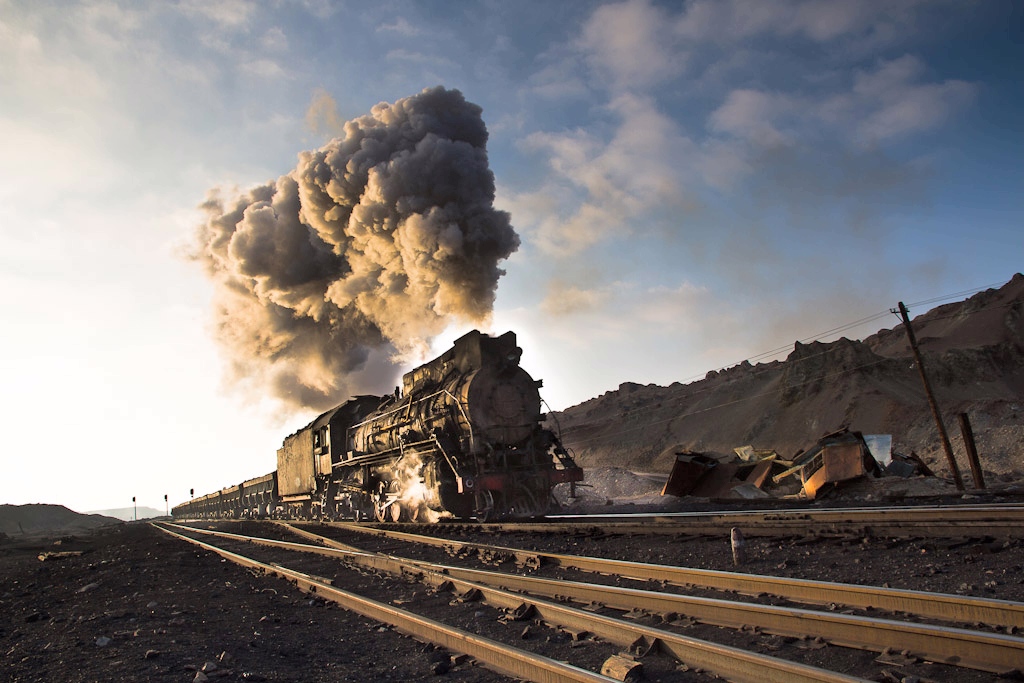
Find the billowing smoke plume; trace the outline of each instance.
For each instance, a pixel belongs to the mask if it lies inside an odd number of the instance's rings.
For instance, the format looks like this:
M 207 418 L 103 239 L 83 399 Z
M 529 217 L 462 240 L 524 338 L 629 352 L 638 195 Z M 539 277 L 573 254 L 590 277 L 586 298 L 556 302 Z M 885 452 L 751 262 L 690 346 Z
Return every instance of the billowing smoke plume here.
M 505 273 L 497 264 L 517 249 L 519 241 L 506 213 L 493 208 L 495 188 L 485 149 L 487 133 L 479 107 L 466 101 L 459 91 L 436 87 L 390 104 L 379 104 L 366 116 L 345 123 L 344 134 L 318 150 L 301 153 L 294 171 L 227 202 L 215 191 L 203 205 L 208 217 L 198 232 L 195 254 L 216 284 L 216 334 L 231 358 L 231 379 L 263 388 L 291 405 L 323 409 L 358 392 L 382 387 L 361 387 L 355 378 L 369 359 L 414 353 L 454 320 L 480 322 L 491 314 L 498 278 Z

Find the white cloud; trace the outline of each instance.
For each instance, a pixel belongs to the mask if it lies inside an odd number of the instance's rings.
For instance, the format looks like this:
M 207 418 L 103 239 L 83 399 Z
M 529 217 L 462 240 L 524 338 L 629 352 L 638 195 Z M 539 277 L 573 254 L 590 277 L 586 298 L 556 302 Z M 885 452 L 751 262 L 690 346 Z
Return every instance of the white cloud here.
M 422 31 L 408 22 L 404 17 L 398 17 L 393 22 L 379 25 L 376 30 L 378 32 L 393 32 L 405 37 L 412 37 L 421 34 Z
M 614 90 L 642 90 L 679 74 L 685 65 L 685 55 L 675 44 L 666 12 L 644 0 L 627 0 L 626 2 L 604 5 L 597 9 L 583 27 L 576 44 L 601 79 L 609 79 Z
M 575 314 L 592 312 L 598 309 L 610 298 L 609 288 L 590 289 L 582 287 L 559 280 L 555 280 L 549 283 L 547 294 L 539 306 L 545 313 L 554 317 L 558 317 Z
M 871 143 L 893 137 L 921 132 L 934 128 L 972 101 L 976 93 L 976 86 L 961 80 L 947 80 L 940 83 L 920 83 L 925 68 L 920 59 L 909 54 L 897 59 L 880 63 L 875 71 L 857 73 L 853 90 L 856 100 L 853 107 L 868 111 L 861 117 L 857 127 L 858 136 L 863 142 Z
M 420 65 L 426 65 L 446 67 L 453 67 L 457 66 L 455 62 L 445 57 L 401 48 L 395 48 L 387 52 L 386 57 L 389 60 L 409 62 Z
M 529 80 L 531 92 L 541 97 L 549 99 L 566 99 L 586 95 L 588 89 L 580 73 L 579 64 L 571 58 L 564 58 L 544 67 L 530 76 Z
M 287 72 L 277 61 L 269 59 L 255 59 L 242 62 L 240 66 L 242 70 L 259 78 L 270 80 L 276 80 L 287 76 Z
M 98 100 L 109 92 L 109 86 L 97 71 L 95 65 L 73 53 L 54 55 L 52 46 L 43 41 L 43 36 L 52 29 L 38 21 L 19 24 L 0 22 L 0 60 L 5 64 L 4 79 L 0 81 L 0 92 L 11 102 L 39 106 L 41 111 L 51 111 L 57 107 L 68 108 L 68 103 L 80 103 Z
M 608 109 L 619 121 L 608 141 L 580 130 L 563 133 L 534 133 L 526 138 L 526 148 L 546 154 L 552 174 L 542 190 L 512 200 L 561 209 L 555 215 L 547 214 L 533 229 L 538 246 L 550 255 L 571 255 L 612 237 L 628 235 L 645 212 L 686 208 L 692 201 L 684 182 L 699 154 L 689 139 L 682 135 L 674 121 L 658 110 L 651 99 L 624 95 L 609 104 Z M 571 209 L 574 196 L 578 203 Z
M 739 89 L 731 92 L 724 103 L 710 115 L 710 126 L 714 131 L 728 133 L 760 145 L 769 146 L 784 144 L 789 140 L 789 136 L 779 131 L 772 122 L 790 113 L 796 104 L 792 98 L 779 94 L 769 93 L 748 89 Z
M 284 31 L 279 27 L 274 26 L 267 30 L 264 34 L 261 40 L 263 48 L 272 52 L 283 52 L 287 50 L 289 46 L 288 38 Z
M 185 15 L 202 17 L 223 28 L 237 29 L 246 27 L 257 9 L 256 3 L 249 0 L 180 0 L 178 7 Z
M 864 0 L 853 2 L 845 0 L 698 0 L 688 4 L 675 23 L 675 31 L 680 35 L 695 41 L 722 43 L 736 43 L 757 36 L 772 36 L 785 38 L 800 36 L 816 42 L 825 42 L 850 37 L 875 37 L 880 33 L 891 34 L 887 27 L 905 25 L 909 20 L 916 2 L 891 2 Z

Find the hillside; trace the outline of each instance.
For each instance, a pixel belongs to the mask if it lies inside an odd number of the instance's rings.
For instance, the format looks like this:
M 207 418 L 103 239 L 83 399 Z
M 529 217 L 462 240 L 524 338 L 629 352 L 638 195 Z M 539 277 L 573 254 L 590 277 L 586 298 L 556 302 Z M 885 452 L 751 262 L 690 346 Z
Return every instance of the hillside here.
M 140 520 L 161 517 L 165 516 L 165 511 L 145 506 L 139 506 L 137 509 L 133 507 L 128 507 L 90 511 L 86 514 L 102 515 L 115 518 L 124 521 Z
M 82 531 L 112 524 L 119 524 L 120 520 L 96 514 L 80 514 L 60 505 L 41 504 L 13 505 L 1 504 L 0 509 L 0 534 L 12 537 L 36 534 L 60 533 Z
M 938 435 L 902 324 L 859 341 L 843 339 L 828 343 L 796 344 L 786 360 L 753 365 L 746 362 L 693 383 L 665 386 L 624 383 L 618 389 L 553 415 L 550 424 L 560 424 L 563 441 L 583 467 L 618 466 L 640 471 L 669 471 L 677 451 L 689 450 L 722 456 L 743 445 L 775 450 L 787 457 L 812 445 L 821 435 L 844 426 L 868 434 L 891 434 L 896 452 L 917 452 L 940 475 L 948 475 Z M 965 411 L 970 417 L 984 471 L 997 475 L 1024 477 L 1024 276 L 1018 274 L 1002 288 L 979 293 L 964 301 L 940 306 L 911 320 L 963 475 L 970 477 L 956 415 Z

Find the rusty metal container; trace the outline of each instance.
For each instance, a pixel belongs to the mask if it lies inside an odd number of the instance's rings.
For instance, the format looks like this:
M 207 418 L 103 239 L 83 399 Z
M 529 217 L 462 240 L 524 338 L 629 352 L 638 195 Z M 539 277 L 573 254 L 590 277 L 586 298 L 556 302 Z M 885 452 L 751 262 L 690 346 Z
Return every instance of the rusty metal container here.
M 861 441 L 828 444 L 822 447 L 821 452 L 808 463 L 801 472 L 804 493 L 811 499 L 815 498 L 818 492 L 827 485 L 837 483 L 864 476 L 867 472 L 864 461 L 865 452 Z

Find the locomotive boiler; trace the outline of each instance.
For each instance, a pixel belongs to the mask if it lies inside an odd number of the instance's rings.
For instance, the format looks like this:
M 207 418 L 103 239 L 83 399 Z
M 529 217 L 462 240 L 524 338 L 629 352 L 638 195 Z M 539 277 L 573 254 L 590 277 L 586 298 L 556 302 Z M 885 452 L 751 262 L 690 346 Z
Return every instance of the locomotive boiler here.
M 274 491 L 268 496 L 246 495 L 246 483 L 179 506 L 182 516 L 223 505 L 228 490 L 227 516 L 280 516 L 306 518 L 375 518 L 381 521 L 431 521 L 443 515 L 480 520 L 535 517 L 547 513 L 554 485 L 582 480 L 583 474 L 552 432 L 543 427 L 538 382 L 519 366 L 521 351 L 512 332 L 493 338 L 474 330 L 457 340 L 449 351 L 404 375 L 402 383 L 389 397 L 358 396 L 323 414 L 285 440 L 278 452 Z M 245 504 L 246 499 L 263 501 L 257 509 Z

